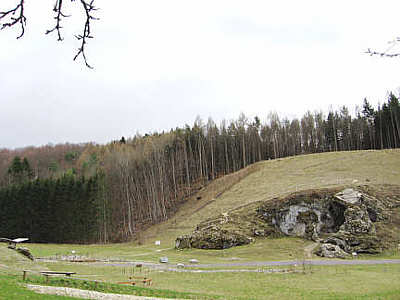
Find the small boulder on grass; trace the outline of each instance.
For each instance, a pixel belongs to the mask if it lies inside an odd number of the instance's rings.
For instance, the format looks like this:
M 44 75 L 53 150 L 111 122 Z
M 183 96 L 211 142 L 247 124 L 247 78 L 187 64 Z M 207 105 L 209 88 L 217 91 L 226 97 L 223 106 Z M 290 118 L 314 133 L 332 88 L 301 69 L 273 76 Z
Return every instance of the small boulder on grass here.
M 200 262 L 196 259 L 191 259 L 188 261 L 192 264 L 197 264 Z
M 161 257 L 159 260 L 160 263 L 168 263 L 169 259 L 168 261 L 168 257 Z

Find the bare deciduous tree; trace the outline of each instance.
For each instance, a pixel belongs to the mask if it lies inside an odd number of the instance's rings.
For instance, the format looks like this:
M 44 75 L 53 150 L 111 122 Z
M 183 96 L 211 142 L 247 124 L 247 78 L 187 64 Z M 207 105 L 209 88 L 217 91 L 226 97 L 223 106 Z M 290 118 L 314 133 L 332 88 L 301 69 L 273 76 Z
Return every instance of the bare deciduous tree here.
M 93 68 L 88 62 L 85 50 L 88 39 L 93 38 L 91 31 L 91 21 L 99 19 L 94 16 L 94 13 L 97 9 L 94 3 L 96 0 L 71 0 L 71 2 L 76 2 L 80 4 L 85 16 L 85 22 L 83 28 L 82 33 L 75 36 L 80 43 L 80 47 L 78 49 L 76 54 L 73 59 L 75 61 L 81 55 L 87 68 Z M 24 36 L 26 26 L 25 5 L 25 0 L 19 0 L 15 7 L 4 11 L 0 11 L 0 29 L 4 29 L 20 25 L 21 31 L 17 38 L 18 39 Z M 64 18 L 71 17 L 63 12 L 64 5 L 63 0 L 57 0 L 53 8 L 55 23 L 54 27 L 46 31 L 46 34 L 56 32 L 58 42 L 63 40 L 61 29 L 62 29 L 61 23 Z

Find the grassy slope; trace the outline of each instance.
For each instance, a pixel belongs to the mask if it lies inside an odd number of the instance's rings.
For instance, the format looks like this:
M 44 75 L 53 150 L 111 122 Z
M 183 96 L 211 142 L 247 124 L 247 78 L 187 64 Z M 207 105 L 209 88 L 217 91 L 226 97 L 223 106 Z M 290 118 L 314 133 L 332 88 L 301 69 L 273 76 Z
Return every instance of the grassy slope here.
M 336 152 L 299 156 L 261 162 L 253 166 L 255 170 L 213 202 L 198 211 L 192 206 L 196 204 L 194 199 L 179 211 L 179 215 L 168 222 L 155 226 L 148 231 L 147 235 L 154 238 L 160 238 L 165 240 L 172 239 L 183 232 L 192 230 L 199 222 L 211 216 L 249 203 L 287 194 L 300 190 L 348 185 L 353 184 L 356 179 L 358 184 L 400 184 L 400 150 L 385 150 L 383 151 L 368 151 Z M 206 203 L 212 200 L 217 193 L 204 196 L 201 201 Z M 218 191 L 218 181 L 212 188 Z

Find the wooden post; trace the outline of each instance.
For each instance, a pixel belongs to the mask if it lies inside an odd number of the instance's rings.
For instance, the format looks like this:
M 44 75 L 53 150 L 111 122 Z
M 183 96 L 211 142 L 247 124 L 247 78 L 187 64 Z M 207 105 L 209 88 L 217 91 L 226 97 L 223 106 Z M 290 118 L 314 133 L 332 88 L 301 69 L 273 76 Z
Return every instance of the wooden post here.
M 27 273 L 28 271 L 27 270 L 23 270 L 23 281 L 25 281 L 27 277 Z

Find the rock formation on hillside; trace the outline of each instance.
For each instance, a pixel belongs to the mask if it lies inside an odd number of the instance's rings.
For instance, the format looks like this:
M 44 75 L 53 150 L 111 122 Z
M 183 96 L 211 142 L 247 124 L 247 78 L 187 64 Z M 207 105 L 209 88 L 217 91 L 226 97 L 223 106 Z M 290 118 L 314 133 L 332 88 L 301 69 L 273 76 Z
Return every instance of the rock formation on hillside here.
M 263 202 L 256 203 L 222 214 L 215 218 L 209 219 L 199 224 L 193 233 L 176 238 L 176 248 L 224 249 L 232 247 L 251 243 L 255 238 L 287 236 L 295 236 L 320 242 L 320 245 L 315 253 L 321 256 L 342 258 L 354 252 L 361 253 L 377 253 L 381 251 L 383 246 L 377 234 L 375 223 L 381 223 L 386 220 L 388 215 L 386 211 L 393 205 L 368 194 L 360 186 L 360 190 L 349 188 L 340 190 L 336 189 L 314 190 L 295 193 L 283 198 L 278 198 Z

